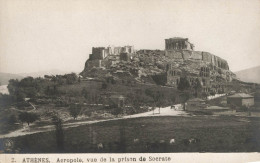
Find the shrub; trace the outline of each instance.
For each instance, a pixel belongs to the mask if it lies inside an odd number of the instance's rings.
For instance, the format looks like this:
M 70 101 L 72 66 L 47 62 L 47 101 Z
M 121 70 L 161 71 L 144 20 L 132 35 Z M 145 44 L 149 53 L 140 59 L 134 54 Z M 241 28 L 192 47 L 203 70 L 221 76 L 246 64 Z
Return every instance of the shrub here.
M 81 106 L 78 104 L 74 104 L 70 106 L 69 109 L 70 114 L 75 120 L 77 118 L 80 113 L 81 109 Z
M 22 122 L 26 122 L 28 125 L 29 127 L 29 124 L 34 122 L 35 121 L 39 119 L 39 116 L 37 114 L 33 113 L 25 112 L 23 112 L 19 114 L 19 118 Z

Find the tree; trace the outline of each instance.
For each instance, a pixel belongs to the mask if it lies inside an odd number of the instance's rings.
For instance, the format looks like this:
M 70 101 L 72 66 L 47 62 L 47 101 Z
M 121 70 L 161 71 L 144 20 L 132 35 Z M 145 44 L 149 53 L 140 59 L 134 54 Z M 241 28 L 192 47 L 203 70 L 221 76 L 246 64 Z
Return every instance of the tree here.
M 214 90 L 210 90 L 210 95 L 215 96 L 215 94 L 216 94 Z
M 145 89 L 145 94 L 148 96 L 152 97 L 153 95 L 152 96 L 153 92 L 151 89 Z
M 10 95 L 14 95 L 17 90 L 17 89 L 19 85 L 19 81 L 16 79 L 11 79 L 10 78 L 9 83 L 7 87 L 10 94 Z
M 195 91 L 195 95 L 197 98 L 200 91 L 201 93 L 202 86 L 200 80 L 197 78 L 196 78 L 194 87 Z
M 17 122 L 17 118 L 14 114 L 10 114 L 12 115 L 8 116 L 8 124 L 13 124 Z
M 105 108 L 111 110 L 111 114 L 116 115 L 120 114 L 122 112 L 122 108 L 118 107 L 118 106 L 114 101 L 110 100 L 107 102 L 109 102 L 107 107 Z
M 102 85 L 103 86 L 100 88 L 105 89 L 107 88 L 107 84 L 103 82 Z
M 16 102 L 20 102 L 24 101 L 24 99 L 26 96 L 26 94 L 20 89 L 18 89 L 15 94 L 12 95 L 14 99 Z
M 57 148 L 58 152 L 62 152 L 64 149 L 64 133 L 62 124 L 62 120 L 57 116 L 56 115 L 52 117 L 52 121 L 55 126 L 56 132 L 56 138 Z
M 33 113 L 25 112 L 23 112 L 19 114 L 19 119 L 24 123 L 25 121 L 28 125 L 29 127 L 29 124 L 34 122 L 35 121 L 39 119 L 39 116 L 37 114 Z
M 111 80 L 111 84 L 114 84 L 112 85 L 116 84 L 116 81 L 113 77 Z
M 178 89 L 182 91 L 190 89 L 190 84 L 187 78 L 188 77 L 182 77 L 181 76 L 180 81 L 178 85 Z
M 119 148 L 120 152 L 125 153 L 126 151 L 126 133 L 125 128 L 127 125 L 125 120 L 122 120 L 120 124 L 119 125 L 119 133 L 120 137 Z
M 63 76 L 67 79 L 66 80 L 67 84 L 72 84 L 78 81 L 78 78 L 76 74 L 74 73 L 70 73 L 72 74 L 67 74 Z
M 112 109 L 111 114 L 116 115 L 120 114 L 122 111 L 122 109 L 116 105 L 113 105 L 113 111 Z
M 81 106 L 78 104 L 72 104 L 69 108 L 70 115 L 75 119 L 77 118 L 81 111 Z
M 135 112 L 139 110 L 141 105 L 141 100 L 140 102 L 141 99 L 140 94 L 136 93 L 134 95 L 131 91 L 131 93 L 127 94 L 127 102 L 132 105 L 134 112 Z
M 159 107 L 159 112 L 160 114 L 160 109 L 163 105 L 165 101 L 165 97 L 163 91 L 159 90 L 156 91 L 154 90 L 155 91 L 147 89 L 145 90 L 145 94 L 149 96 L 153 99 L 154 105 L 154 106 Z
M 163 92 L 159 91 L 158 91 L 154 94 L 153 98 L 156 106 L 159 107 L 159 115 L 160 113 L 160 108 L 163 106 L 165 98 Z
M 35 85 L 35 82 L 33 77 L 25 77 L 27 78 L 23 78 L 20 82 L 19 85 L 22 87 L 31 87 Z
M 82 97 L 83 95 L 85 99 L 88 99 L 88 92 L 86 88 L 87 87 L 83 87 L 82 92 L 81 90 Z
M 207 97 L 209 94 L 210 93 L 202 92 L 202 96 L 201 94 L 202 98 L 207 99 Z M 213 91 L 214 95 L 216 94 L 214 93 Z
M 183 110 L 186 110 L 186 103 L 189 99 L 191 95 L 190 92 L 191 91 L 184 91 L 180 96 L 181 98 L 182 103 L 183 101 Z
M 0 92 L 0 107 L 1 109 L 6 107 L 12 104 L 13 103 L 13 99 L 12 96 L 5 94 L 1 94 Z
M 48 85 L 45 90 L 45 94 L 48 95 L 52 96 L 58 94 L 57 86 L 55 85 L 52 86 Z

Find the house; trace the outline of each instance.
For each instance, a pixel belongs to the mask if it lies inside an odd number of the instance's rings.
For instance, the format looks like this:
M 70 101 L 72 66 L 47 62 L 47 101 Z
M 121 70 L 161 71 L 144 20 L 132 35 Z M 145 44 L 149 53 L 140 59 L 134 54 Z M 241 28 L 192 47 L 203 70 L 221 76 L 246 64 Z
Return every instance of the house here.
M 249 107 L 254 105 L 254 96 L 248 95 L 250 94 L 241 93 L 237 93 L 232 95 L 227 97 L 227 104 L 233 106 L 237 106 L 239 107 L 244 106 Z
M 204 109 L 206 106 L 205 100 L 198 98 L 194 98 L 192 99 L 191 99 L 187 101 L 186 110 L 189 111 L 194 111 L 202 109 Z

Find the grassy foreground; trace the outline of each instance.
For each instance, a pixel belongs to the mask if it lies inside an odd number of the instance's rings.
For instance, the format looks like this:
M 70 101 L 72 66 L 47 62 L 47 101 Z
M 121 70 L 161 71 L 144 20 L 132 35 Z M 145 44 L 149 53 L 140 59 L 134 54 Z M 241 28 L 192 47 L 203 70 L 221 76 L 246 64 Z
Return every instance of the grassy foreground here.
M 72 153 L 82 153 L 97 152 L 99 153 L 106 152 L 110 153 L 125 152 L 131 153 L 132 152 L 204 152 L 260 152 L 260 118 L 251 118 L 228 116 L 197 116 L 193 117 L 153 117 L 119 120 L 104 122 L 67 129 L 64 132 L 64 150 L 61 152 Z M 14 144 L 14 148 L 19 150 L 20 153 L 51 153 L 58 152 L 56 145 L 55 131 L 40 133 L 12 138 Z M 188 143 L 191 138 L 196 139 L 196 142 Z M 175 139 L 175 143 L 169 143 L 171 139 Z M 102 148 L 96 145 L 102 143 Z

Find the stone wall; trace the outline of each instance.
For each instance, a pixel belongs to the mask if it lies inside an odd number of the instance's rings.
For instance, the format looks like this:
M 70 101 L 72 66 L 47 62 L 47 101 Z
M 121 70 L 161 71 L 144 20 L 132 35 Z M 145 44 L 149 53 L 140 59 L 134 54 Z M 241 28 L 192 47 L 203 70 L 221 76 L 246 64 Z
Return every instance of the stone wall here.
M 100 68 L 102 65 L 102 61 L 100 60 L 88 60 L 85 64 L 85 68 L 91 68 L 95 67 Z
M 169 59 L 184 60 L 189 60 L 187 59 L 196 60 L 200 60 L 205 62 L 212 63 L 212 65 L 226 70 L 229 70 L 229 67 L 227 61 L 219 57 L 214 55 L 207 52 L 198 51 L 180 50 L 166 50 L 165 54 Z
M 126 61 L 130 61 L 132 58 L 132 53 L 120 53 L 120 60 Z
M 203 60 L 203 56 L 202 56 L 201 52 L 196 51 L 192 51 L 191 54 L 190 59 L 199 60 Z

